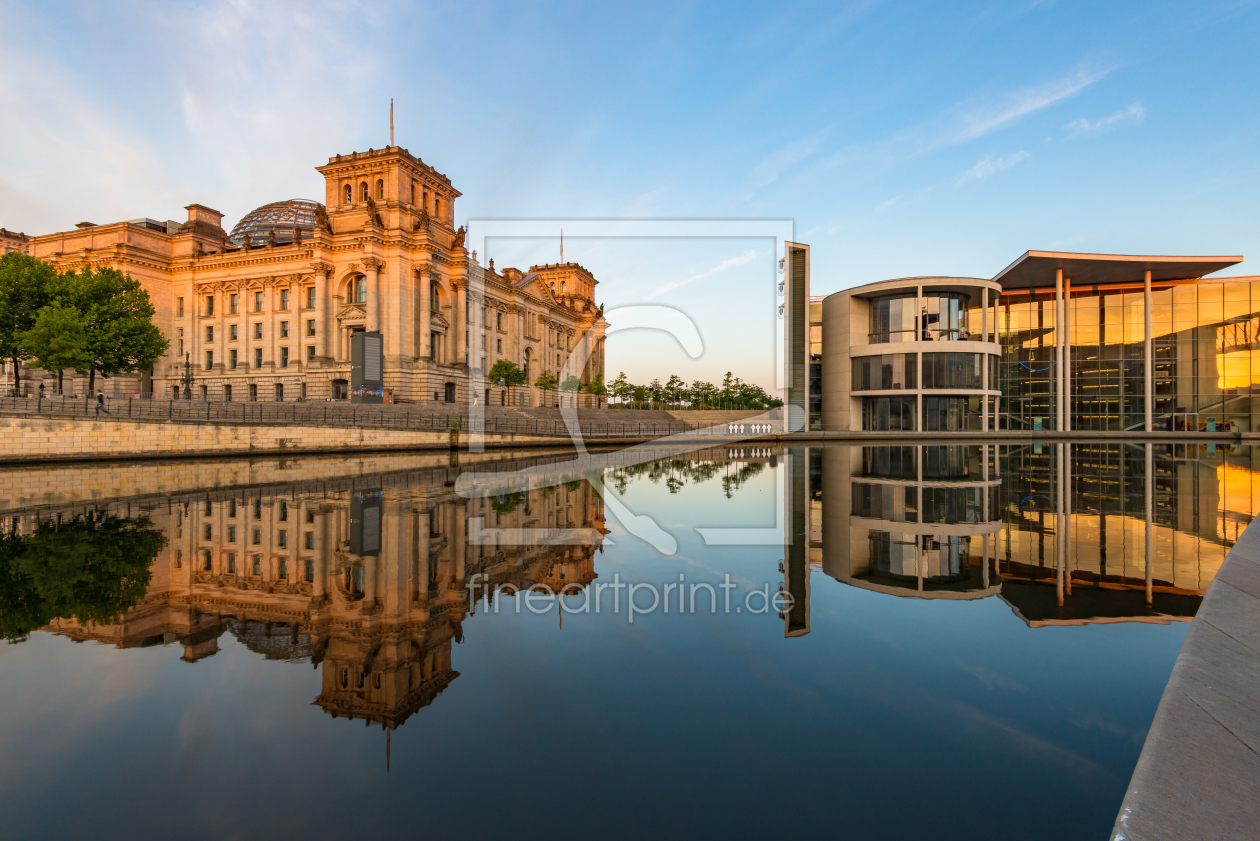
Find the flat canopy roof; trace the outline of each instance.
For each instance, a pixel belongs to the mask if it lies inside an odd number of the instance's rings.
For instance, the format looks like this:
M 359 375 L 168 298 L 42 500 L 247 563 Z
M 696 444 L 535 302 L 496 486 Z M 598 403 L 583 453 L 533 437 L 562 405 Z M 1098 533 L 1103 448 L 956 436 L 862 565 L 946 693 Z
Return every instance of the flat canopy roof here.
M 1070 278 L 1073 286 L 1102 285 L 1144 281 L 1144 271 L 1151 270 L 1153 281 L 1197 278 L 1243 262 L 1243 256 L 1158 256 L 1091 254 L 1040 251 L 1028 251 L 992 279 L 1006 289 L 1054 288 L 1057 269 L 1063 269 L 1065 278 Z

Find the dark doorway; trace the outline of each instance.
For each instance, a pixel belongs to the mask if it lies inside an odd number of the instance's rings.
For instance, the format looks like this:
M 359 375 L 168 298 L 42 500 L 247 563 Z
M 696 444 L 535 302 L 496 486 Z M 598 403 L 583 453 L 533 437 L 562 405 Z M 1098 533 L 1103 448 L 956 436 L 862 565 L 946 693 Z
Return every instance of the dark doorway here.
M 456 403 L 456 387 L 454 383 L 445 383 L 445 403 Z
M 332 381 L 332 396 L 334 400 L 347 400 L 349 396 L 349 384 L 347 380 L 343 379 L 336 379 Z

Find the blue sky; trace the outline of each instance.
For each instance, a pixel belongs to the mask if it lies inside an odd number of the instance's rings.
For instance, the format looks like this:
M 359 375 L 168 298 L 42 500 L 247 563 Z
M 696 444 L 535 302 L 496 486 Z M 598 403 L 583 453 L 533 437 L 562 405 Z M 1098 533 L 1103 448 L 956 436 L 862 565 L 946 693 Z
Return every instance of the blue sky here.
M 791 219 L 798 239 L 811 244 L 815 293 L 916 273 L 991 276 L 1027 249 L 1260 255 L 1260 95 L 1260 10 L 1254 2 L 1144 3 L 1031 2 L 711 4 L 248 3 L 10 3 L 0 35 L 0 225 L 34 234 L 139 216 L 182 219 L 184 204 L 199 202 L 224 211 L 228 225 L 257 205 L 282 198 L 323 196 L 316 167 L 332 154 L 386 145 L 389 97 L 396 98 L 396 141 L 450 176 L 462 193 L 458 221 L 481 218 Z M 594 271 L 609 306 L 650 302 L 679 307 L 697 320 L 707 348 L 696 361 L 660 333 L 629 331 L 609 340 L 609 374 L 717 379 L 726 371 L 772 386 L 773 256 L 769 240 L 566 241 L 564 253 Z M 504 240 L 489 248 L 499 267 L 557 259 L 558 241 Z M 1233 273 L 1260 273 L 1247 263 Z

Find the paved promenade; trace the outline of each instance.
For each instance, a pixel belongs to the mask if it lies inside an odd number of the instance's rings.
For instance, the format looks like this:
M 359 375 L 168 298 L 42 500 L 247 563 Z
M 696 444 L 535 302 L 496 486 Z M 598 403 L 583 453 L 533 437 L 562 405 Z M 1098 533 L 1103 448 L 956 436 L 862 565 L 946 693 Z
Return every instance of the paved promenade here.
M 1260 838 L 1260 521 L 1253 521 L 1227 556 L 1192 623 L 1154 719 L 1115 825 L 1113 841 L 1151 841 L 1169 839 L 1212 841 Z

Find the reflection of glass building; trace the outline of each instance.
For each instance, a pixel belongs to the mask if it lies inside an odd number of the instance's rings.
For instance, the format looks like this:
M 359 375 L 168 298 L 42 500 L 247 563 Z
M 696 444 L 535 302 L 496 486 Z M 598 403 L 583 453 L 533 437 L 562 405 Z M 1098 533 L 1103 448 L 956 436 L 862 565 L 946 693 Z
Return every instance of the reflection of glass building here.
M 876 592 L 921 598 L 972 599 L 998 594 L 1031 627 L 1132 621 L 1189 621 L 1232 545 L 1260 509 L 1260 448 L 1191 444 L 1127 444 L 1093 442 L 1067 444 L 827 447 L 809 452 L 821 460 L 821 472 L 810 479 L 816 502 L 810 520 L 821 529 L 821 570 L 839 581 Z
M 929 598 L 971 599 L 996 594 L 1000 586 L 992 563 L 994 540 L 999 529 L 999 480 L 998 447 L 994 445 L 952 446 L 922 446 L 838 447 L 822 449 L 822 571 L 841 581 L 872 591 Z
M 1239 263 L 1242 257 L 1155 257 L 1027 252 L 991 280 L 929 277 L 879 282 L 836 293 L 824 299 L 816 324 L 821 353 L 815 358 L 811 333 L 811 360 L 821 386 L 820 418 L 811 417 L 812 428 L 844 430 L 956 431 L 972 429 L 1137 431 L 1260 431 L 1260 278 L 1243 277 L 1208 280 L 1204 276 Z

